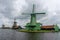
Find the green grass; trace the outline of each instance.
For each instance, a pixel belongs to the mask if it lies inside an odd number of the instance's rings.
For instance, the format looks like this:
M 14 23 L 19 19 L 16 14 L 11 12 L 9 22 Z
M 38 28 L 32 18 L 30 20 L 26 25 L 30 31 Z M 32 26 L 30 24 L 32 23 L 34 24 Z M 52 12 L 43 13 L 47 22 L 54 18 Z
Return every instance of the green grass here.
M 33 30 L 35 31 L 27 30 L 17 30 L 20 32 L 56 32 L 53 30 L 54 31 L 50 30 L 38 30 L 40 31 Z

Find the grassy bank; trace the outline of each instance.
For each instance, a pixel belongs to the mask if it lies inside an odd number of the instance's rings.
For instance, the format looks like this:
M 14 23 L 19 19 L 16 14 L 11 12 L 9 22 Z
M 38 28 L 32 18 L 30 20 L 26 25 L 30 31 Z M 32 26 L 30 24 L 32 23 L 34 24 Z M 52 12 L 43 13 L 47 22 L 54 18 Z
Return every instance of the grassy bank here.
M 38 31 L 34 30 L 36 31 L 26 30 L 17 30 L 20 32 L 56 32 L 53 30 L 40 30 Z

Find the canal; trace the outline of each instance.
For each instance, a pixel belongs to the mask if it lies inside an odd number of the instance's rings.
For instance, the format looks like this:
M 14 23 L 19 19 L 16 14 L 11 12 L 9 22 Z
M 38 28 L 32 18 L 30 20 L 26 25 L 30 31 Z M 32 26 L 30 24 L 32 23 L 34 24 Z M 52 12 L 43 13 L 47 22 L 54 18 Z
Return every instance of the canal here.
M 0 29 L 0 40 L 60 40 L 60 32 L 54 33 L 31 33 L 19 32 L 15 30 L 7 29 Z

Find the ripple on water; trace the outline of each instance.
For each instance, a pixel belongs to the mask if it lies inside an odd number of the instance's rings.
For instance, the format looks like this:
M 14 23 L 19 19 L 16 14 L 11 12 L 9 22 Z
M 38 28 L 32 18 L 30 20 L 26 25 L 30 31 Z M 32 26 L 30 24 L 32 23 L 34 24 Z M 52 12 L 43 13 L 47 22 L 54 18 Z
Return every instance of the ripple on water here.
M 19 32 L 15 30 L 7 29 L 0 29 L 0 40 L 60 40 L 59 36 L 60 38 L 60 32 L 56 33 L 29 33 Z

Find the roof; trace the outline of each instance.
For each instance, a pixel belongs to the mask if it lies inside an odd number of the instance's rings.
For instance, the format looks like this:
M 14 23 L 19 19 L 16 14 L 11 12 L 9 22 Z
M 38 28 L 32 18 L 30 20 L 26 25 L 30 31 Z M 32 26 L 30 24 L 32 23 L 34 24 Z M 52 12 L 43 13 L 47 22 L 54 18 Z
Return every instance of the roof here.
M 40 28 L 54 28 L 54 25 L 45 25 L 47 26 L 43 26 Z

